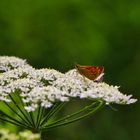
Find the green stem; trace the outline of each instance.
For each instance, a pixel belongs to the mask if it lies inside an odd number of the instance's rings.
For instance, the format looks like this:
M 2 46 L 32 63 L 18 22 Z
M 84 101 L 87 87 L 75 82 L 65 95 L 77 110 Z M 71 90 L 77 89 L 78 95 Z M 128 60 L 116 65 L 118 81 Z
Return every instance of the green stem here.
M 2 111 L 0 111 L 1 113 L 11 120 L 15 123 L 20 125 L 21 127 L 21 125 L 23 126 L 30 127 L 28 125 L 24 124 L 21 122 L 15 119 Z
M 21 113 L 22 113 L 25 118 L 30 124 L 31 126 L 32 124 L 31 122 L 26 115 L 19 106 L 16 102 L 9 93 L 9 96 L 15 105 Z
M 70 121 L 66 120 L 66 118 L 69 118 L 71 116 L 65 117 L 65 120 L 64 119 L 62 123 L 61 124 L 62 119 L 55 122 L 49 125 L 42 128 L 42 130 L 49 129 L 56 127 L 62 126 L 68 124 L 72 123 L 87 117 L 88 116 L 98 111 L 104 104 L 101 100 L 99 104 L 99 105 L 91 111 L 84 115 L 71 120 Z
M 4 102 L 7 106 L 8 108 L 12 110 L 15 114 L 17 114 L 18 117 L 21 118 L 22 122 L 23 120 L 25 124 L 28 124 L 28 121 L 27 121 L 20 115 L 6 102 Z
M 36 127 L 37 129 L 39 125 L 39 121 L 41 116 L 41 105 L 39 105 L 37 117 L 36 122 Z
M 56 103 L 54 107 L 52 108 L 41 122 L 40 126 L 41 126 L 51 117 L 58 112 L 59 112 L 59 110 L 63 107 L 64 103 Z
M 41 107 L 41 111 L 39 119 L 37 126 L 38 129 L 44 116 L 44 114 L 45 108 L 43 107 Z
M 35 124 L 33 114 L 33 112 L 28 112 L 31 120 L 31 122 L 34 128 L 35 128 Z M 28 104 L 27 103 L 27 105 L 28 105 Z
M 11 124 L 19 126 L 27 129 L 31 129 L 31 127 L 20 123 L 14 122 L 10 120 L 0 117 L 0 120 L 11 123 Z
M 56 108 L 51 110 L 53 111 L 49 114 L 47 119 L 53 118 L 51 117 L 53 116 L 61 110 L 65 103 L 63 101 L 62 103 L 58 103 L 58 105 L 56 105 Z
M 52 123 L 55 124 L 56 124 L 60 122 L 64 122 L 65 120 L 73 117 L 80 114 L 81 113 L 86 111 L 95 105 L 96 105 L 97 102 L 92 103 L 91 105 L 87 106 L 80 110 L 70 115 L 68 115 Z M 45 125 L 44 124 L 44 126 L 45 126 Z

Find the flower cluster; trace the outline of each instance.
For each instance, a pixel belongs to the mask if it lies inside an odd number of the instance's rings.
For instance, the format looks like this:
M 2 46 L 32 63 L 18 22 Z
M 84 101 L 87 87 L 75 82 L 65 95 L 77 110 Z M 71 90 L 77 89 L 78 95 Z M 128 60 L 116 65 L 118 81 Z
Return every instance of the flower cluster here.
M 119 91 L 117 86 L 111 86 L 103 82 L 100 83 L 94 82 L 88 79 L 82 77 L 75 69 L 71 70 L 64 74 L 53 69 L 36 69 L 27 64 L 26 61 L 19 58 L 13 57 L 6 57 L 2 56 L 4 57 L 0 57 L 0 70 L 2 71 L 0 74 L 0 100 L 7 102 L 10 102 L 11 100 L 9 97 L 10 94 L 17 93 L 21 98 L 24 104 L 25 109 L 29 112 L 31 111 L 35 111 L 37 109 L 38 105 L 40 105 L 46 108 L 50 108 L 56 102 L 64 102 L 68 101 L 72 98 L 77 98 L 81 99 L 86 98 L 92 100 L 102 100 L 106 102 L 106 104 L 114 103 L 121 104 L 130 104 L 136 102 L 137 100 L 132 98 L 131 99 L 132 95 L 127 95 L 123 94 Z
M 16 134 L 12 133 L 7 129 L 0 129 L 0 139 L 3 140 L 18 140 L 18 136 Z
M 4 56 L 0 56 L 0 71 L 3 72 L 4 72 L 17 68 L 21 67 L 19 68 L 31 67 L 31 66 L 27 64 L 26 60 L 21 59 L 17 57 L 11 56 L 13 57 Z
M 24 131 L 23 131 L 18 134 L 16 134 L 9 131 L 11 130 L 5 129 L 0 129 L 0 139 L 3 140 L 39 140 L 40 139 L 40 135 L 38 133 L 34 134 L 30 131 L 26 131 L 28 130 Z

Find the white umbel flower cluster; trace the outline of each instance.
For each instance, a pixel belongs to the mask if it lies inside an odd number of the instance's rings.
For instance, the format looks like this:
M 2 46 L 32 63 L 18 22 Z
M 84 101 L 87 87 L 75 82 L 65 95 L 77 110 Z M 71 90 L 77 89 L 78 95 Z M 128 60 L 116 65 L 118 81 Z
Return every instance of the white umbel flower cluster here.
M 31 67 L 31 66 L 27 64 L 26 60 L 21 59 L 17 57 L 11 56 L 12 57 L 6 56 L 0 56 L 0 71 L 1 71 L 5 72 L 10 70 L 13 69 L 17 68 L 21 67 L 19 68 Z
M 44 106 L 42 107 L 48 108 L 52 107 L 55 102 L 64 102 L 68 101 L 72 98 L 77 98 L 81 99 L 86 98 L 92 100 L 98 100 L 98 99 L 102 100 L 106 102 L 106 104 L 114 103 L 121 104 L 130 104 L 136 102 L 137 100 L 132 98 L 131 99 L 132 95 L 125 95 L 123 94 L 119 91 L 117 86 L 111 86 L 103 82 L 100 83 L 94 82 L 85 78 L 84 78 L 74 69 L 64 74 L 57 71 L 53 69 L 35 69 L 26 63 L 26 61 L 15 57 L 7 57 L 2 56 L 4 57 L 0 57 L 0 67 L 1 71 L 0 76 L 0 100 L 6 102 L 10 102 L 11 100 L 9 96 L 10 95 L 15 94 L 19 94 L 24 104 L 24 108 L 29 112 L 31 111 L 35 111 L 39 105 Z

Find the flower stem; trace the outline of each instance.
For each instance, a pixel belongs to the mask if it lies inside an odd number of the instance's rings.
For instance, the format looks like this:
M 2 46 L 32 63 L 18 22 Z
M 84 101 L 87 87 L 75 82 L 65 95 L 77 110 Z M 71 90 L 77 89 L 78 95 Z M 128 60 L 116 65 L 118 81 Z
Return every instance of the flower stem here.
M 69 115 L 51 124 L 47 125 L 43 127 L 42 128 L 43 131 L 46 130 L 56 127 L 62 126 L 68 124 L 69 124 L 82 119 L 87 117 L 92 114 L 96 112 L 102 107 L 103 107 L 104 103 L 103 101 L 100 101 L 98 106 L 93 109 L 87 113 L 79 117 L 73 118 L 75 119 L 68 120 L 69 118 L 82 112 L 88 110 L 94 105 L 96 104 L 93 104 L 89 106 L 86 107 L 86 108 L 79 111 L 71 115 Z
M 33 112 L 26 112 L 29 114 L 31 121 L 33 127 L 35 128 L 36 126 L 35 127 L 35 122 L 33 114 Z M 27 105 L 29 105 L 28 103 Z
M 6 106 L 10 109 L 16 114 L 17 114 L 17 115 L 20 119 L 21 117 L 21 120 L 23 120 L 25 124 L 28 124 L 28 121 L 24 119 L 20 114 L 19 116 L 18 112 L 17 112 L 6 102 L 4 102 Z
M 38 119 L 37 129 L 38 128 L 39 130 L 40 124 L 44 116 L 44 113 L 45 109 L 46 108 L 42 107 L 40 109 L 40 115 Z
M 7 122 L 13 122 L 13 125 L 15 123 L 15 124 L 23 127 L 26 127 L 29 128 L 29 126 L 13 118 L 14 118 L 2 111 L 2 110 L 0 111 L 2 113 L 2 115 L 4 115 L 5 117 L 9 118 L 10 120 L 6 119 L 5 120 L 7 120 Z M 4 120 L 4 118 L 2 119 L 2 117 L 0 117 L 1 120 Z M 11 120 L 11 121 L 10 120 Z
M 37 116 L 36 121 L 36 127 L 37 129 L 39 125 L 39 121 L 41 116 L 41 105 L 39 105 Z
M 26 115 L 22 110 L 20 107 L 9 93 L 9 97 L 10 97 L 12 101 L 18 109 L 23 115 L 25 118 L 30 124 L 31 125 L 33 124 L 31 122 Z
M 0 117 L 0 120 L 11 123 L 11 124 L 19 126 L 27 129 L 31 129 L 31 127 L 20 123 L 18 122 L 19 123 L 15 122 L 14 122 L 10 120 L 6 119 L 2 117 Z
M 58 112 L 59 112 L 59 110 L 63 107 L 64 103 L 56 103 L 54 106 L 48 113 L 42 121 L 40 125 L 41 126 L 46 122 L 47 122 L 48 119 Z

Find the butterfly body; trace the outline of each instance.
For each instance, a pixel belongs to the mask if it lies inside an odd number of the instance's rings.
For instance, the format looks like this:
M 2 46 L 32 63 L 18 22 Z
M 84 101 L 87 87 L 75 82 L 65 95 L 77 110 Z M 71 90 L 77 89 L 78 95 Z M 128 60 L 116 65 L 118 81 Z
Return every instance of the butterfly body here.
M 91 80 L 96 81 L 97 80 L 98 81 L 102 80 L 103 75 L 104 73 L 103 74 L 104 70 L 104 67 L 102 66 L 96 66 L 82 65 L 76 64 L 75 67 L 80 74 Z

